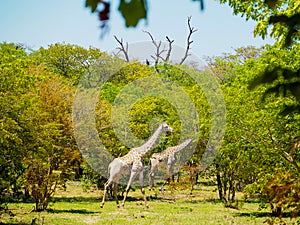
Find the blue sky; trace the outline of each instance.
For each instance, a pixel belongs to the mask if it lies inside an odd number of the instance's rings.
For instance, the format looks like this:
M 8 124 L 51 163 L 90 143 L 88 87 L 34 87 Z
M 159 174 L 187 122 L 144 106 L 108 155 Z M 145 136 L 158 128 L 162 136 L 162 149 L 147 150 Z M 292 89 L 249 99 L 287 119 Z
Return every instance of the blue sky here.
M 112 9 L 109 33 L 101 40 L 99 25 L 96 14 L 91 14 L 89 10 L 84 7 L 84 0 L 51 0 L 46 1 L 30 0 L 5 0 L 0 2 L 0 42 L 14 42 L 23 43 L 30 47 L 37 49 L 41 46 L 47 47 L 50 44 L 61 42 L 76 44 L 86 47 L 91 46 L 99 48 L 104 51 L 109 51 L 118 46 L 113 36 L 114 35 L 130 43 L 151 40 L 142 30 L 147 30 L 158 40 L 165 40 L 166 35 L 175 40 L 175 44 L 185 47 L 188 32 L 187 25 L 187 17 L 192 16 L 191 24 L 198 30 L 192 37 L 193 43 L 191 47 L 193 53 L 200 57 L 221 55 L 224 52 L 231 52 L 236 48 L 249 45 L 260 46 L 267 43 L 272 43 L 271 39 L 263 40 L 258 37 L 254 39 L 253 30 L 255 23 L 233 15 L 231 8 L 225 5 L 221 5 L 213 0 L 205 0 L 205 9 L 202 13 L 199 8 L 199 3 L 188 0 L 148 0 L 149 13 L 148 16 L 148 21 L 141 21 L 136 28 L 132 28 L 126 29 L 122 18 L 120 14 L 117 10 L 119 0 L 112 0 Z

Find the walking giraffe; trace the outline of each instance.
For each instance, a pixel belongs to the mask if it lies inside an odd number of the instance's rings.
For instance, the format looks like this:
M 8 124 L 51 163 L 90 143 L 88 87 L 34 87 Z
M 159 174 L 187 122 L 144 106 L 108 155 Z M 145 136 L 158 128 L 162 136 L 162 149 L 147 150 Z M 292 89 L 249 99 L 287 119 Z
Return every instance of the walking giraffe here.
M 115 159 L 110 163 L 108 167 L 109 175 L 109 179 L 105 184 L 103 198 L 102 202 L 100 206 L 101 208 L 104 206 L 106 193 L 109 186 L 113 183 L 113 191 L 118 208 L 119 204 L 117 196 L 117 187 L 119 180 L 121 176 L 127 174 L 131 174 L 126 188 L 125 193 L 122 204 L 123 208 L 131 185 L 135 178 L 139 175 L 139 178 L 141 189 L 146 207 L 148 207 L 147 201 L 143 184 L 143 167 L 144 169 L 143 163 L 144 157 L 153 149 L 157 142 L 160 136 L 168 132 L 173 132 L 172 128 L 170 127 L 164 122 L 158 128 L 149 139 L 146 143 L 139 147 L 134 148 L 130 150 L 127 154 L 121 157 Z
M 170 147 L 163 151 L 158 153 L 155 153 L 151 156 L 150 161 L 149 181 L 150 189 L 152 189 L 154 185 L 154 177 L 155 173 L 158 169 L 159 164 L 163 163 L 166 164 L 167 168 L 167 177 L 172 175 L 173 173 L 177 153 L 181 151 L 185 148 L 192 142 L 193 138 L 189 138 L 191 139 L 188 139 L 184 142 L 176 146 Z M 166 182 L 162 185 L 162 191 L 164 186 Z

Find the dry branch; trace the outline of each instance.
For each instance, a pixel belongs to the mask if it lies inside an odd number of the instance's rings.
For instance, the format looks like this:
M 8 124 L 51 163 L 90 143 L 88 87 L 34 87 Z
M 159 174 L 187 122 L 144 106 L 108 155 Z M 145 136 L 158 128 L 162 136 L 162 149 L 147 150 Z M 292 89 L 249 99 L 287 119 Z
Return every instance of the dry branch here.
M 162 49 L 164 50 L 160 50 L 162 42 L 161 41 L 157 42 L 154 39 L 150 32 L 144 30 L 143 32 L 148 34 L 150 37 L 154 46 L 156 47 L 156 51 L 155 56 L 151 55 L 151 58 L 153 58 L 155 62 L 155 66 L 159 61 L 160 59 L 164 61 L 164 59 L 161 55 L 167 50 Z
M 125 57 L 126 62 L 127 62 L 131 61 L 129 60 L 128 51 L 128 44 L 126 41 L 126 46 L 125 48 L 123 44 L 123 40 L 122 37 L 120 41 L 114 34 L 114 37 L 116 40 L 120 45 L 121 46 L 116 48 L 120 51 L 118 52 L 123 52 L 123 53 Z
M 169 59 L 171 54 L 172 49 L 172 45 L 174 41 L 175 40 L 170 40 L 168 36 L 166 36 L 167 42 L 168 40 L 169 46 L 168 51 L 166 57 L 164 61 L 166 62 L 170 60 Z
M 190 20 L 191 22 L 191 17 L 192 16 L 188 17 L 188 23 L 189 33 L 187 39 L 187 45 L 186 50 L 184 56 L 179 64 L 183 64 L 183 63 L 190 54 L 189 55 L 189 50 L 191 49 L 190 47 L 193 42 L 191 39 L 192 34 L 198 30 L 193 27 L 191 27 Z

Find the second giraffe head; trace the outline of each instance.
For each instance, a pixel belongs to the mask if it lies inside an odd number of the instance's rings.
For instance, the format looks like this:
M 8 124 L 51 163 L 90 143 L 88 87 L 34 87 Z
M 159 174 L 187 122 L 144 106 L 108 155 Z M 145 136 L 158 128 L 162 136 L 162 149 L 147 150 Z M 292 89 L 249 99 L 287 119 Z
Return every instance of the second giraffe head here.
M 163 122 L 161 126 L 162 126 L 163 131 L 167 133 L 173 133 L 173 130 L 167 123 Z

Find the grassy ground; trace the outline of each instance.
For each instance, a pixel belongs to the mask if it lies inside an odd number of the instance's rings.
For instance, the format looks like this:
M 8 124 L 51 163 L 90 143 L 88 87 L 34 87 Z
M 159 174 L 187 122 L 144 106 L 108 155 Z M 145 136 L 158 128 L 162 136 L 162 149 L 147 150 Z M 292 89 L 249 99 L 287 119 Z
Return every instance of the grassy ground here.
M 117 208 L 114 201 L 107 201 L 103 209 L 99 208 L 102 191 L 92 191 L 84 192 L 79 183 L 70 183 L 66 191 L 59 191 L 55 197 L 54 202 L 50 204 L 47 211 L 38 213 L 36 212 L 30 212 L 34 204 L 32 203 L 12 203 L 8 205 L 10 212 L 1 215 L 0 224 L 32 224 L 33 220 L 37 224 L 58 224 L 62 225 L 87 224 L 170 224 L 199 224 L 212 225 L 237 224 L 245 225 L 250 224 L 263 224 L 266 220 L 270 219 L 268 212 L 259 210 L 259 203 L 240 203 L 237 209 L 224 207 L 222 203 L 217 201 L 217 195 L 213 187 L 201 186 L 196 189 L 192 195 L 188 194 L 188 191 L 180 190 L 171 191 L 166 191 L 164 195 L 156 191 L 146 191 L 147 196 L 153 196 L 148 198 L 150 207 L 146 208 L 143 204 L 142 197 L 139 190 L 129 193 L 129 198 L 124 208 Z M 291 220 L 288 218 L 283 218 L 284 224 L 299 224 L 299 220 Z

